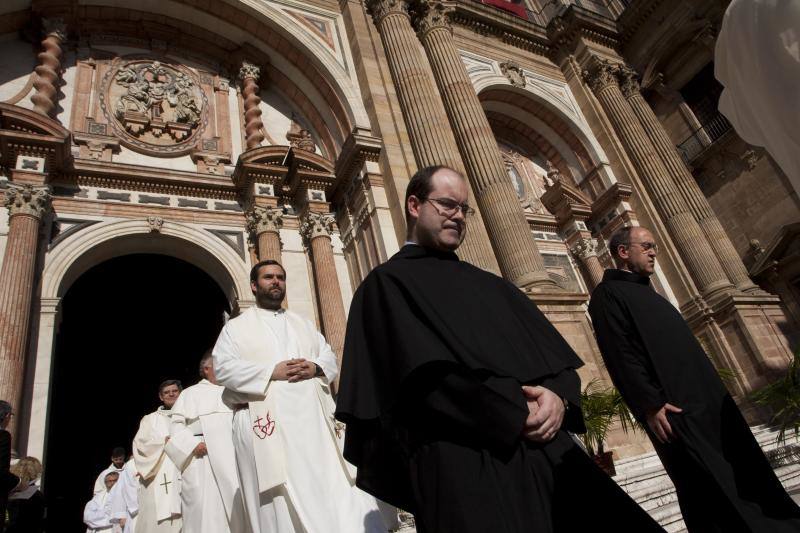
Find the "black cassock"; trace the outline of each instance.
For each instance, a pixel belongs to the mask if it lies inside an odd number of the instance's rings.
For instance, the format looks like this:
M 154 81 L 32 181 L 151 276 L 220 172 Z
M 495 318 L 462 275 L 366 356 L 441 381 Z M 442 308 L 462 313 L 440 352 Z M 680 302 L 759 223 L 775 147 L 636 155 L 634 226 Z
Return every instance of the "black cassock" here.
M 503 279 L 458 260 L 456 254 L 436 252 L 416 245 L 406 245 L 389 261 L 373 270 L 356 292 L 349 315 L 336 414 L 347 426 L 344 456 L 358 467 L 357 486 L 381 499 L 415 514 L 418 531 L 425 533 L 535 533 L 617 530 L 621 523 L 638 532 L 664 531 L 604 473 L 600 471 L 564 430 L 546 445 L 533 444 L 521 435 L 528 412 L 521 384 L 542 384 L 570 402 L 563 427 L 572 431 L 584 431 L 580 408 L 580 381 L 575 370 L 583 363 L 534 304 L 521 291 Z
M 646 425 L 646 413 L 669 403 L 682 409 L 683 413 L 667 415 L 677 439 L 671 444 L 660 444 L 648 428 L 648 433 L 664 466 L 675 484 L 680 505 L 688 529 L 693 532 L 761 532 L 765 533 L 800 532 L 800 510 L 785 492 L 732 398 L 726 389 L 709 359 L 676 308 L 652 289 L 648 277 L 620 270 L 606 270 L 602 283 L 593 292 L 589 308 L 599 345 L 610 376 L 637 419 Z

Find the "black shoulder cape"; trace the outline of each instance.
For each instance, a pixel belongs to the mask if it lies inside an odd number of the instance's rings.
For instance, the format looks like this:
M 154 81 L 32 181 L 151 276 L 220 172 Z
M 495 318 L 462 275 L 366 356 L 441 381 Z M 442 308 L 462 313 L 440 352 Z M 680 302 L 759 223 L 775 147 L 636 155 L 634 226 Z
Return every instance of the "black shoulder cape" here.
M 518 288 L 501 278 L 459 260 L 455 254 L 437 252 L 415 245 L 407 245 L 387 262 L 373 270 L 355 293 L 349 314 L 336 412 L 337 418 L 348 424 L 344 456 L 359 468 L 359 486 L 386 501 L 402 506 L 409 491 L 403 484 L 402 451 L 396 448 L 403 438 L 394 433 L 398 427 L 392 423 L 395 407 L 417 399 L 409 397 L 416 388 L 410 384 L 423 377 L 428 370 L 449 366 L 481 375 L 515 379 L 520 383 L 540 383 L 548 378 L 582 366 L 582 362 L 540 310 Z M 578 386 L 562 394 L 572 405 L 580 406 Z M 390 487 L 385 480 L 394 480 Z

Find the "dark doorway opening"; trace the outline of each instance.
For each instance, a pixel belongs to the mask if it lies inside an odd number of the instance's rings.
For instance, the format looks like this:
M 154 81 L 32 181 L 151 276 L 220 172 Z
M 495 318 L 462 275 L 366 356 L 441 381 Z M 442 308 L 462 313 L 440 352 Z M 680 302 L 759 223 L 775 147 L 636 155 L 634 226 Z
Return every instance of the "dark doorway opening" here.
M 116 446 L 124 446 L 128 454 L 141 417 L 158 407 L 157 387 L 164 379 L 180 379 L 185 387 L 198 382 L 197 369 L 201 355 L 212 347 L 223 324 L 223 314 L 230 311 L 228 301 L 218 284 L 202 270 L 187 262 L 167 256 L 152 254 L 134 254 L 108 260 L 87 271 L 73 284 L 62 300 L 62 321 L 56 338 L 45 462 L 45 490 L 48 503 L 48 532 L 83 533 L 86 529 L 82 522 L 83 507 L 92 496 L 92 489 L 98 473 L 110 464 L 111 450 Z

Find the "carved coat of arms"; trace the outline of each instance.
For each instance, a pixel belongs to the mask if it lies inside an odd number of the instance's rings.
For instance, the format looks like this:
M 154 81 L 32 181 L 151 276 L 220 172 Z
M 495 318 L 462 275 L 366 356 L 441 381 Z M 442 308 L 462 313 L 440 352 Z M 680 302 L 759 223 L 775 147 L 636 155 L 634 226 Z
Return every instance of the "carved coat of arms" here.
M 125 63 L 110 71 L 104 80 L 104 90 L 101 97 L 101 105 L 107 118 L 121 136 L 136 147 L 158 153 L 170 153 L 183 151 L 198 138 L 198 133 L 204 129 L 207 122 L 207 97 L 191 75 L 178 68 L 156 61 L 139 60 Z

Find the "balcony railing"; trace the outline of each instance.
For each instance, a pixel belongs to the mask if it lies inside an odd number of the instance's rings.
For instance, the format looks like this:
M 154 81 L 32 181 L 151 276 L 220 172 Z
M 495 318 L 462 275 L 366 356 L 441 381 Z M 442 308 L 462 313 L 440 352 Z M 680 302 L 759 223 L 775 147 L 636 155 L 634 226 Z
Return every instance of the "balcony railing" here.
M 686 163 L 690 163 L 705 150 L 716 142 L 732 129 L 730 122 L 719 111 L 715 116 L 696 130 L 686 139 L 677 146 L 679 152 Z

